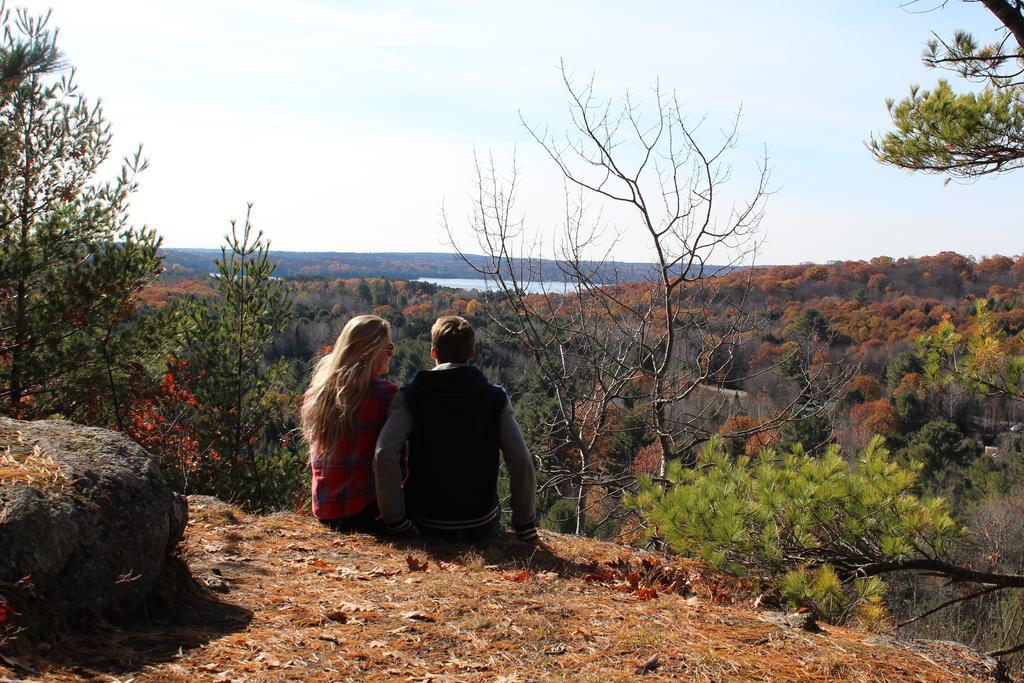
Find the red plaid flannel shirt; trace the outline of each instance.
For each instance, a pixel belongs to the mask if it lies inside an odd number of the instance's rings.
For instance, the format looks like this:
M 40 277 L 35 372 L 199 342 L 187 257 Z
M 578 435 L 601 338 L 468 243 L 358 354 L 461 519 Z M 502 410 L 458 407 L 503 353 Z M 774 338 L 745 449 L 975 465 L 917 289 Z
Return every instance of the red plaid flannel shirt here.
M 339 440 L 328 457 L 311 459 L 312 471 L 312 506 L 314 517 L 325 520 L 337 520 L 349 517 L 362 511 L 375 500 L 375 487 L 372 466 L 377 438 L 384 424 L 392 397 L 398 390 L 398 386 L 385 380 L 373 379 L 370 383 L 370 392 L 354 421 L 354 432 L 347 437 Z

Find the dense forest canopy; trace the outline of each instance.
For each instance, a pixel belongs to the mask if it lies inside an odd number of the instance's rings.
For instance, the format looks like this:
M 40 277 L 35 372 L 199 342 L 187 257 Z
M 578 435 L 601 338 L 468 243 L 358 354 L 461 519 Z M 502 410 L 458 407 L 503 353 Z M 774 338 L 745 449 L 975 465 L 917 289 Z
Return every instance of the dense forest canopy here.
M 1024 406 L 1018 390 L 988 390 L 941 364 L 927 343 L 942 334 L 959 336 L 959 368 L 964 369 L 983 329 L 997 345 L 993 361 L 1008 380 L 1009 361 L 1020 357 L 1024 320 L 1024 257 L 995 255 L 978 259 L 947 252 L 931 256 L 753 268 L 712 278 L 719 291 L 744 290 L 748 305 L 763 312 L 768 324 L 729 358 L 683 409 L 713 417 L 697 451 L 714 442 L 722 458 L 756 458 L 766 448 L 783 454 L 797 448 L 816 457 L 826 455 L 833 443 L 848 460 L 870 446 L 876 434 L 884 437 L 892 461 L 917 468 L 899 491 L 945 498 L 950 522 L 975 533 L 955 532 L 955 558 L 994 572 L 1014 572 L 1019 558 L 1021 498 L 1024 469 Z M 509 343 L 491 316 L 503 304 L 500 293 L 445 289 L 427 282 L 374 278 L 284 280 L 292 305 L 290 318 L 266 349 L 265 365 L 277 365 L 285 383 L 278 389 L 281 421 L 261 448 L 276 458 L 294 447 L 295 398 L 303 388 L 311 360 L 328 348 L 343 323 L 354 314 L 371 311 L 391 321 L 397 349 L 390 378 L 401 384 L 430 363 L 428 329 L 438 314 L 463 314 L 480 330 L 478 362 L 487 374 L 508 388 L 536 454 L 544 454 L 543 525 L 556 530 L 576 531 L 578 484 L 562 475 L 573 467 L 538 439 L 549 438 L 543 422 L 553 405 L 525 350 Z M 644 418 L 622 401 L 617 406 L 606 438 L 597 449 L 586 505 L 585 533 L 628 541 L 643 535 L 644 519 L 625 503 L 639 477 L 658 474 L 659 450 Z M 796 602 L 815 600 L 813 591 L 833 596 L 832 616 L 890 622 L 878 613 L 883 594 L 892 613 L 901 620 L 967 593 L 935 583 L 890 579 L 890 584 L 858 584 L 860 592 L 839 600 L 821 584 L 830 574 L 800 574 L 797 568 L 785 584 Z M 800 384 L 798 355 L 810 349 L 820 364 L 828 358 L 849 363 L 852 378 L 821 410 L 784 424 L 765 424 Z M 999 623 L 980 645 L 996 647 L 1013 638 L 1019 597 L 1013 596 L 943 613 L 907 626 L 918 633 L 974 633 L 967 625 L 986 620 Z M 214 277 L 156 284 L 144 291 L 145 310 L 168 311 L 183 301 L 213 300 L 218 296 Z M 192 371 L 186 366 L 168 366 L 162 388 L 185 392 Z M 643 283 L 622 283 L 616 295 L 626 302 L 647 296 Z M 180 413 L 164 408 L 153 429 L 167 431 L 168 417 Z M 708 548 L 708 538 L 688 541 L 694 549 Z M 759 566 L 750 555 L 742 555 L 750 567 Z M 293 467 L 301 467 L 301 457 L 292 456 Z M 287 495 L 276 504 L 293 504 Z
M 422 278 L 433 279 L 473 279 L 479 277 L 479 272 L 472 266 L 484 264 L 485 256 L 468 254 L 468 262 L 455 253 L 382 252 L 378 253 L 334 252 L 299 252 L 275 250 L 276 274 L 281 277 L 298 278 L 344 278 L 363 277 L 411 280 Z M 164 279 L 185 279 L 205 276 L 210 271 L 212 259 L 220 252 L 214 249 L 176 249 L 166 248 L 161 250 L 167 272 Z M 628 280 L 641 280 L 648 276 L 652 267 L 652 263 L 630 262 L 610 264 L 595 261 L 588 263 L 603 281 Z M 539 264 L 533 279 L 539 282 L 562 282 L 565 276 L 558 260 L 546 260 Z M 724 266 L 708 266 L 709 273 L 727 272 L 728 268 Z

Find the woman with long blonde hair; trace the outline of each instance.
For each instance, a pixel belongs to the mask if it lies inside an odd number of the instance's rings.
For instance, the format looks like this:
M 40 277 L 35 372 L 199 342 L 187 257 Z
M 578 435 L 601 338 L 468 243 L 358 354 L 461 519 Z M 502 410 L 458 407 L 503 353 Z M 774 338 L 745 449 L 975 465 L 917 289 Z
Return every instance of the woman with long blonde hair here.
M 302 431 L 308 443 L 312 469 L 312 513 L 322 522 L 338 529 L 374 531 L 379 529 L 372 465 L 377 437 L 385 421 L 390 401 L 398 389 L 396 385 L 380 378 L 388 371 L 394 350 L 388 322 L 378 316 L 362 315 L 353 318 L 344 326 L 331 351 L 316 363 L 301 408 Z

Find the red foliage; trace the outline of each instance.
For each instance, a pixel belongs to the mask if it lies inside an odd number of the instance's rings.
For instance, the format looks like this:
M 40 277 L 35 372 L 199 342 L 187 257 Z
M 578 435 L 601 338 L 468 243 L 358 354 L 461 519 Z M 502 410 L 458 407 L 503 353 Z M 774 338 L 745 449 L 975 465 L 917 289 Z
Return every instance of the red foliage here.
M 126 425 L 126 430 L 129 436 L 157 458 L 164 470 L 186 475 L 199 465 L 199 444 L 197 435 L 185 417 L 187 412 L 197 407 L 196 401 L 180 380 L 181 376 L 187 373 L 187 361 L 168 357 L 168 369 L 156 387 L 145 391 L 129 404 Z
M 878 400 L 866 402 L 853 407 L 850 412 L 850 419 L 856 427 L 867 432 L 889 436 L 897 436 L 900 432 L 900 427 L 898 414 L 894 405 L 888 399 L 878 399 Z
M 1008 335 L 1015 335 L 1024 331 L 1024 307 L 1018 307 L 997 314 L 993 316 L 996 322 L 1003 326 Z
M 983 259 L 975 266 L 974 271 L 977 276 L 989 276 L 1009 271 L 1014 265 L 1013 259 L 1000 255 L 995 255 Z
M 645 474 L 652 476 L 658 475 L 661 462 L 662 451 L 659 444 L 655 442 L 639 449 L 633 461 L 633 471 L 637 476 Z
M 766 429 L 758 432 L 752 435 L 747 441 L 744 448 L 745 455 L 754 455 L 758 453 L 762 450 L 774 446 L 778 438 L 778 430 L 774 429 Z
M 764 340 L 759 346 L 752 356 L 750 361 L 752 366 L 758 368 L 762 368 L 769 367 L 777 362 L 786 350 L 781 346 Z
M 190 296 L 205 299 L 215 296 L 215 290 L 206 282 L 200 280 L 190 279 L 171 283 L 158 282 L 142 290 L 139 296 L 140 300 L 145 304 L 159 308 L 171 302 L 183 299 Z
M 924 378 L 921 374 L 914 372 L 905 374 L 899 384 L 893 392 L 894 396 L 902 394 L 910 394 L 922 400 L 926 397 L 926 386 Z
M 882 394 L 882 389 L 880 381 L 875 377 L 867 375 L 856 375 L 850 382 L 847 388 L 847 396 L 849 400 L 860 402 L 874 401 L 880 398 Z
M 870 288 L 880 290 L 884 288 L 888 281 L 888 277 L 883 273 L 878 273 L 868 278 L 867 285 Z
M 411 304 L 407 306 L 403 309 L 403 314 L 407 317 L 416 317 L 429 316 L 434 310 L 433 306 L 428 300 L 427 302 Z
M 733 439 L 741 444 L 743 452 L 748 455 L 755 455 L 763 449 L 771 447 L 777 440 L 778 433 L 776 429 L 763 429 L 764 421 L 745 415 L 733 415 L 726 419 L 721 426 L 718 433 L 723 436 Z M 752 431 L 755 433 L 745 434 L 741 433 Z
M 1020 255 L 1015 261 L 1011 269 L 1011 273 L 1017 278 L 1024 278 L 1024 255 Z
M 806 280 L 819 281 L 824 281 L 828 279 L 829 275 L 829 269 L 824 266 L 818 265 L 809 267 L 803 274 L 803 278 Z

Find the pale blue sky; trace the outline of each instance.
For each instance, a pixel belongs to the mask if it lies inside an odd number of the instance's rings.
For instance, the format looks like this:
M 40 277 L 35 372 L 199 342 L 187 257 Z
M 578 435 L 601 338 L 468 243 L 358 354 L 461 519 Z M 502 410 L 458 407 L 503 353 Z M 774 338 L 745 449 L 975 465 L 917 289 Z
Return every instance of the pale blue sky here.
M 902 96 L 912 81 L 930 87 L 940 76 L 920 66 L 920 52 L 932 29 L 943 36 L 962 26 L 987 39 L 997 25 L 981 5 L 951 2 L 945 10 L 922 14 L 904 12 L 898 0 L 707 3 L 690 0 L 667 2 L 446 1 L 384 2 L 225 0 L 194 1 L 53 0 L 9 3 L 40 11 L 49 8 L 85 94 L 102 100 L 121 155 L 141 141 L 152 164 L 133 203 L 132 218 L 158 228 L 168 246 L 218 246 L 231 218 L 243 215 L 245 201 L 255 201 L 255 220 L 278 249 L 349 251 L 448 251 L 437 217 L 443 202 L 460 226 L 471 184 L 473 147 L 506 162 L 517 146 L 523 184 L 520 206 L 529 224 L 545 234 L 560 218 L 562 181 L 519 123 L 518 113 L 558 130 L 567 121 L 557 64 L 562 59 L 580 76 L 596 75 L 597 93 L 615 99 L 628 90 L 644 99 L 655 80 L 676 91 L 690 112 L 723 126 L 741 104 L 740 145 L 732 157 L 738 190 L 751 180 L 757 154 L 767 147 L 778 193 L 768 203 L 759 263 L 783 263 L 929 254 L 948 249 L 975 255 L 1024 252 L 1016 215 L 1024 172 L 963 186 L 875 164 L 863 143 L 889 122 L 883 99 Z M 627 236 L 615 252 L 619 258 L 645 261 L 648 253 L 638 231 L 619 221 Z

